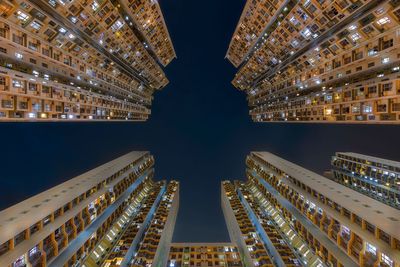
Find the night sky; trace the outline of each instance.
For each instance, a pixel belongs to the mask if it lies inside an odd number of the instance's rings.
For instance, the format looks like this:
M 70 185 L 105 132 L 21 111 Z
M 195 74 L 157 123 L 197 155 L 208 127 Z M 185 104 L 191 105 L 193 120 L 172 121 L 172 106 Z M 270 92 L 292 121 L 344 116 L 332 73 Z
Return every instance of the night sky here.
M 1 148 L 0 159 L 0 210 L 13 204 L 133 150 L 149 150 L 156 158 L 156 179 L 176 179 L 181 182 L 179 215 L 175 229 L 174 241 L 213 242 L 229 240 L 220 204 L 220 180 L 225 179 L 244 179 L 246 155 L 252 150 L 269 151 L 320 173 L 329 168 L 331 156 L 337 151 L 353 151 L 400 161 L 400 126 L 291 124 L 254 123 L 250 120 L 245 95 L 232 87 L 230 83 L 235 73 L 234 67 L 224 58 L 231 37 L 244 5 L 245 0 L 204 0 L 200 1 L 180 0 L 159 0 L 178 56 L 166 69 L 170 84 L 160 92 L 156 93 L 150 120 L 145 123 L 118 122 L 64 123 L 0 123 Z

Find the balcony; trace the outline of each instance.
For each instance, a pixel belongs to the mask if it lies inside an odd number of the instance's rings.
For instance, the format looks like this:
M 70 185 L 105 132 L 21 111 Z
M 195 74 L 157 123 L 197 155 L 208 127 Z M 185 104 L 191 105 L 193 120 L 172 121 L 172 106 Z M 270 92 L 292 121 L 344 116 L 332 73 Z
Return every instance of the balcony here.
M 66 236 L 64 234 L 60 233 L 58 234 L 56 234 L 55 238 L 59 249 L 61 249 L 65 247 Z
M 0 246 L 0 256 L 8 252 L 9 250 L 9 241 L 6 242 Z
M 68 237 L 68 239 L 69 241 L 74 239 L 75 237 L 75 231 L 72 225 L 68 225 L 67 227 L 66 225 L 66 233 Z
M 39 250 L 37 246 L 36 246 L 28 252 L 28 259 L 29 263 L 31 263 L 33 267 L 37 267 L 41 266 L 42 262 L 42 254 L 40 250 Z
M 15 240 L 13 241 L 15 241 L 14 245 L 16 246 L 25 240 L 25 239 L 26 234 L 24 230 L 23 232 L 22 232 L 16 236 L 15 235 Z
M 51 241 L 47 241 L 49 242 L 43 245 L 43 250 L 46 254 L 46 260 L 47 262 L 55 256 L 55 249 L 53 245 L 52 246 Z

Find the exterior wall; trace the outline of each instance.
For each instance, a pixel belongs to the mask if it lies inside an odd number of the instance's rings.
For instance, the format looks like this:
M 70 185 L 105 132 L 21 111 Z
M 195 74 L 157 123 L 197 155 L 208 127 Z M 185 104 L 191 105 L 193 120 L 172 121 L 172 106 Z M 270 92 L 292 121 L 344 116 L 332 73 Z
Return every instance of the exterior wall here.
M 400 63 L 397 57 L 399 46 L 398 33 L 400 20 L 398 14 L 400 6 L 392 1 L 360 1 L 355 4 L 345 1 L 340 2 L 326 1 L 321 4 L 317 1 L 300 2 L 287 7 L 282 19 L 276 27 L 269 26 L 271 31 L 263 36 L 259 35 L 253 38 L 261 38 L 262 42 L 247 47 L 248 59 L 238 71 L 232 83 L 237 88 L 247 93 L 251 117 L 256 122 L 307 122 L 330 123 L 382 123 L 397 124 L 400 120 L 398 74 Z M 238 37 L 234 35 L 232 42 Z M 279 8 L 280 2 L 274 7 Z M 249 19 L 250 25 L 255 26 Z M 246 6 L 251 5 L 249 0 Z M 253 12 L 254 17 L 258 13 Z
M 0 121 L 31 121 L 124 120 L 144 121 L 149 117 L 153 92 L 164 87 L 169 83 L 159 63 L 165 66 L 176 56 L 159 6 L 156 1 L 138 1 L 128 5 L 127 0 L 115 1 L 82 1 L 65 2 L 62 6 L 56 0 L 48 4 L 43 1 L 3 1 L 0 5 L 0 66 L 1 70 L 0 85 Z M 137 24 L 125 19 L 125 11 L 121 9 L 121 3 L 129 8 L 139 8 L 143 17 L 151 17 L 149 25 Z M 142 38 L 148 39 L 150 45 L 143 43 Z
M 341 184 L 395 208 L 400 209 L 400 163 L 378 158 L 368 156 L 354 153 L 345 153 L 337 152 L 331 161 L 332 165 L 332 172 L 331 179 Z
M 275 1 L 274 3 L 257 0 L 258 1 L 247 1 L 241 16 L 234 33 L 228 49 L 226 57 L 237 68 L 245 59 L 250 50 L 254 47 L 257 42 L 258 38 L 262 35 L 265 28 L 268 27 L 270 22 L 276 19 L 274 16 L 280 8 L 287 4 L 286 1 Z
M 179 205 L 179 184 L 176 180 L 168 183 L 164 181 L 156 182 L 152 181 L 154 159 L 148 152 L 132 152 L 125 155 L 5 210 L 0 212 L 1 224 L 8 231 L 0 231 L 0 266 L 20 267 L 24 266 L 43 267 L 75 266 L 94 267 L 106 266 L 110 267 L 123 266 L 166 266 L 172 235 Z M 36 214 L 28 214 L 36 209 Z M 31 212 L 28 208 L 33 205 Z M 24 214 L 19 211 L 27 210 Z M 60 192 L 66 196 L 59 196 Z M 75 189 L 72 185 L 79 186 Z
M 271 257 L 267 249 L 261 240 L 260 234 L 252 223 L 250 218 L 239 198 L 236 192 L 235 186 L 230 181 L 224 181 L 222 184 L 222 199 L 224 214 L 227 221 L 228 229 L 231 237 L 236 239 L 231 240 L 238 248 L 241 255 L 242 262 L 247 266 L 275 266 Z
M 236 219 L 230 203 L 228 198 L 229 192 L 226 191 L 224 187 L 224 183 L 228 183 L 228 181 L 224 181 L 226 182 L 221 183 L 221 200 L 222 208 L 231 242 L 237 247 L 240 253 L 242 262 L 247 266 L 253 266 L 253 262 L 249 253 L 247 249 L 246 243 L 242 236 L 242 233 L 239 225 Z
M 168 263 L 164 266 L 175 267 L 184 267 L 211 266 L 215 266 L 238 267 L 243 266 L 237 248 L 233 244 L 229 243 L 172 243 L 171 246 Z
M 168 253 L 170 250 L 173 233 L 178 212 L 179 206 L 179 188 L 177 185 L 173 198 L 172 202 L 171 207 L 168 213 L 168 217 L 166 221 L 160 241 L 159 245 L 158 245 L 156 254 L 153 262 L 152 267 L 160 267 L 167 266 L 168 257 Z
M 0 216 L 2 220 L 1 225 L 8 231 L 1 231 L 0 266 L 19 266 L 25 263 L 34 266 L 61 266 L 68 263 L 79 262 L 88 254 L 101 239 L 117 218 L 121 216 L 128 204 L 142 190 L 143 184 L 152 179 L 154 159 L 146 152 L 132 152 L 64 183 L 5 210 L 1 211 Z
M 82 264 L 86 267 L 97 267 L 105 265 L 109 267 L 114 266 L 128 266 L 130 261 L 137 249 L 144 235 L 147 230 L 151 220 L 154 216 L 157 208 L 165 191 L 166 186 L 165 182 L 159 182 L 155 183 L 148 183 L 147 185 L 138 197 L 131 206 L 129 217 L 125 216 L 118 221 L 92 252 L 92 253 L 87 256 Z
M 179 194 L 179 184 L 175 181 L 171 181 L 168 185 L 165 193 L 157 209 L 149 227 L 146 232 L 138 249 L 132 261 L 129 261 L 129 266 L 161 266 L 166 264 L 168 257 L 168 252 L 164 252 L 169 248 L 171 240 L 174 220 L 175 221 L 178 204 Z
M 399 266 L 398 252 L 400 248 L 399 236 L 396 230 L 396 221 L 399 216 L 399 211 L 349 189 L 339 184 L 335 184 L 324 178 L 269 153 L 261 152 L 253 152 L 247 162 L 249 179 L 255 181 L 269 193 L 268 198 L 270 202 L 276 203 L 287 219 L 295 218 L 295 229 L 325 261 L 332 263 L 338 262 L 346 266 L 343 262 L 347 258 L 340 255 L 344 253 L 354 262 L 362 266 L 371 266 L 375 264 L 382 266 Z M 327 238 L 336 245 L 330 248 L 329 242 L 321 242 Z M 375 212 L 381 214 L 380 219 L 376 220 Z M 318 227 L 321 231 L 313 232 L 314 226 Z M 348 196 L 352 198 L 347 201 L 344 199 Z M 333 252 L 338 249 L 342 251 Z M 308 182 L 313 179 L 313 183 Z M 328 187 L 333 189 L 326 190 Z

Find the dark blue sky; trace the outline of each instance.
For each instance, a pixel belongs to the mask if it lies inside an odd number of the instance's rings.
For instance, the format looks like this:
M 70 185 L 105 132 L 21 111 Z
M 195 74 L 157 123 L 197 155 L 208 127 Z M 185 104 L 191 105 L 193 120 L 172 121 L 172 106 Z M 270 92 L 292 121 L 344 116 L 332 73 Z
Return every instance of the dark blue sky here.
M 232 87 L 230 83 L 236 70 L 224 58 L 230 39 L 245 2 L 236 0 L 205 0 L 201 1 L 179 0 L 160 0 L 161 4 L 178 57 L 165 69 L 171 83 L 162 91 L 156 94 L 151 119 L 145 123 L 4 123 L 0 124 L 1 151 L 0 156 L 0 209 L 8 206 L 60 183 L 132 150 L 150 150 L 156 159 L 156 175 L 158 179 L 171 178 L 181 180 L 181 197 L 179 215 L 175 230 L 175 241 L 225 241 L 229 240 L 220 206 L 220 180 L 225 179 L 244 179 L 244 159 L 251 150 L 267 150 L 319 172 L 329 169 L 330 157 L 335 151 L 351 151 L 400 160 L 400 126 L 287 124 L 256 124 L 250 121 L 245 95 Z

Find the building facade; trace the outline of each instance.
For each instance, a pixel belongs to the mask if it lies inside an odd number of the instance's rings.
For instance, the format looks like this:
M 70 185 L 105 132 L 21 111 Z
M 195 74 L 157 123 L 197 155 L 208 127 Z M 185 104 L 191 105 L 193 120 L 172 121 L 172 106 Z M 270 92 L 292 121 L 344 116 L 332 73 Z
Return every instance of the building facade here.
M 311 252 L 306 243 L 297 236 L 289 223 L 284 220 L 278 209 L 268 202 L 259 190 L 253 185 L 237 181 L 233 183 L 225 180 L 222 184 L 221 200 L 224 213 L 227 222 L 229 234 L 231 239 L 238 247 L 243 256 L 243 259 L 247 266 L 324 266 L 321 259 Z
M 400 62 L 398 57 L 399 41 L 400 6 L 398 1 L 383 0 L 339 1 L 296 0 L 264 1 L 257 0 L 247 2 L 233 36 L 226 56 L 238 70 L 232 82 L 234 86 L 246 93 L 252 118 L 255 122 L 310 122 L 341 123 L 400 123 L 400 91 L 399 78 Z
M 0 121 L 43 121 L 54 120 L 58 121 L 81 120 L 128 120 L 145 121 L 151 113 L 151 104 L 154 92 L 166 86 L 168 82 L 162 67 L 168 65 L 176 55 L 158 2 L 145 0 L 111 0 L 43 1 L 22 0 L 12 1 L 6 0 L 0 2 Z
M 348 183 L 335 180 L 336 174 L 328 178 L 317 174 L 267 152 L 252 152 L 246 159 L 246 181 L 222 181 L 221 186 L 221 204 L 231 243 L 171 243 L 179 205 L 179 182 L 154 181 L 154 158 L 147 152 L 131 152 L 0 212 L 0 266 L 11 267 L 43 267 L 47 266 L 90 267 L 238 267 L 243 266 L 266 267 L 300 266 L 323 267 L 327 266 L 340 267 L 362 266 L 381 267 L 400 267 L 400 209 L 387 202 L 395 200 L 376 198 L 367 192 L 350 185 L 356 183 L 361 187 L 361 182 L 355 178 Z M 332 164 L 347 171 L 362 169 L 365 174 L 378 179 L 393 179 L 391 172 L 397 171 L 395 162 L 358 154 L 338 152 L 333 158 Z M 369 174 L 367 165 L 386 169 L 376 172 L 385 174 L 385 170 L 389 170 L 388 177 Z
M 267 152 L 252 152 L 246 160 L 247 170 L 247 181 L 222 182 L 221 200 L 231 240 L 238 248 L 248 266 L 369 266 L 396 267 L 400 266 L 400 211 L 387 204 L 369 197 L 364 194 L 301 167 Z M 359 154 L 352 157 L 362 158 Z
M 168 263 L 166 266 L 171 267 L 210 267 L 242 267 L 243 265 L 237 248 L 231 243 L 172 243 L 171 246 Z
M 179 204 L 179 182 L 153 181 L 154 159 L 148 152 L 132 152 L 76 177 L 0 212 L 0 266 L 22 267 L 65 266 L 105 267 L 118 266 L 165 266 L 168 259 L 168 252 Z
M 400 163 L 398 162 L 370 156 L 356 153 L 342 152 L 337 152 L 332 158 L 332 171 L 330 177 L 335 181 L 346 186 L 395 208 L 400 209 Z

